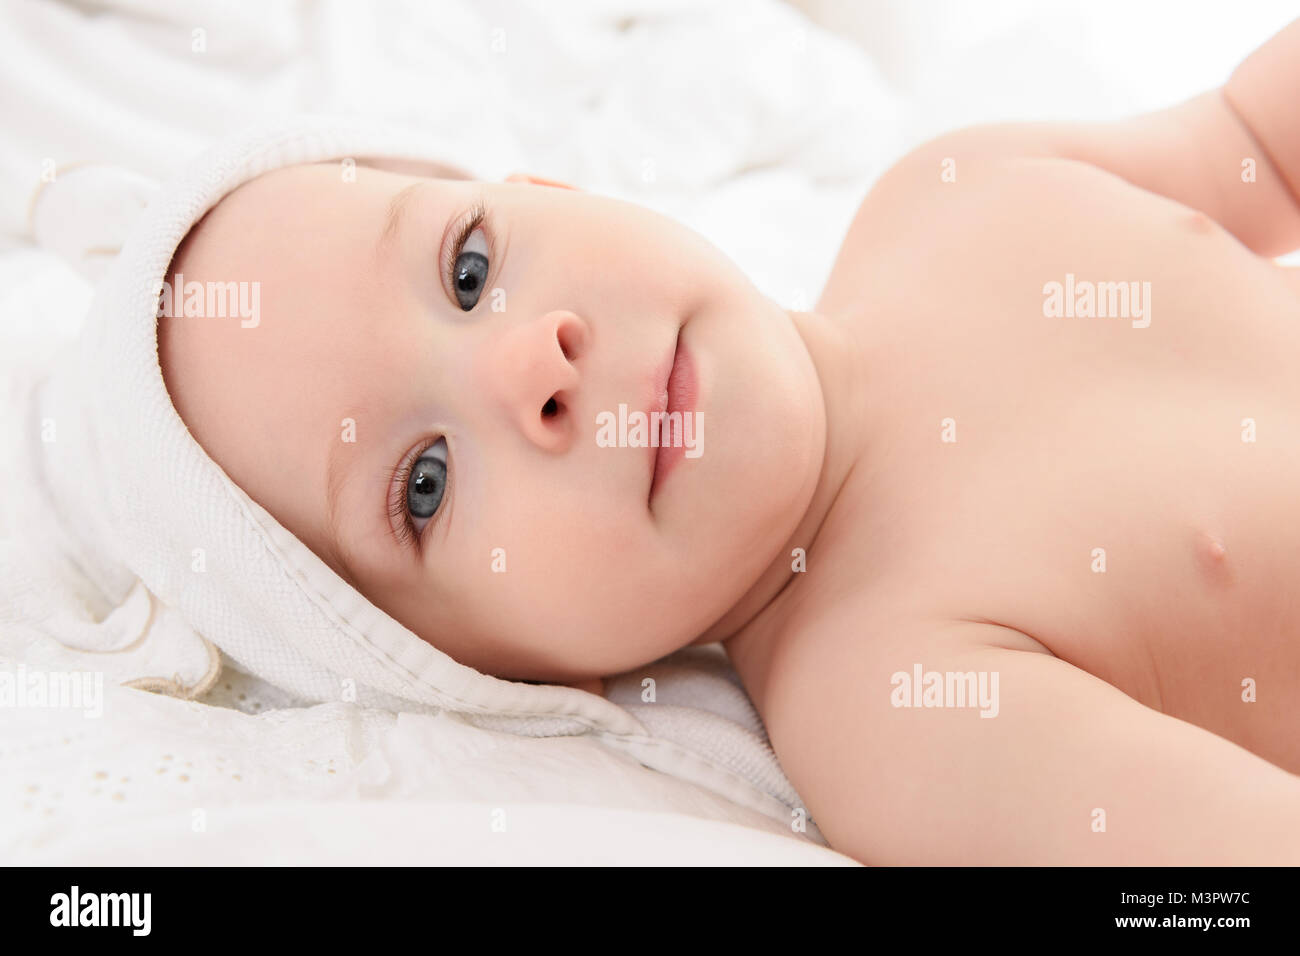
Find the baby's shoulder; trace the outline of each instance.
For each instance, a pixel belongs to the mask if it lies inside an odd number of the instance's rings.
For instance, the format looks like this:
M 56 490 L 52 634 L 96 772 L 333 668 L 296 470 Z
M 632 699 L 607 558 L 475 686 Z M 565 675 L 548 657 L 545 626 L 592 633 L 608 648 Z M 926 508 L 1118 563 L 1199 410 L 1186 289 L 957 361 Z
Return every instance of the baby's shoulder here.
M 864 297 L 876 301 L 922 293 L 930 298 L 942 292 L 935 280 L 960 262 L 967 271 L 993 268 L 1009 254 L 1067 240 L 1062 225 L 1107 210 L 1114 215 L 1132 207 L 1134 188 L 1122 179 L 1089 163 L 1062 157 L 997 151 L 980 131 L 965 131 L 930 142 L 910 153 L 888 170 L 867 192 L 852 219 L 815 310 L 833 316 L 843 314 Z

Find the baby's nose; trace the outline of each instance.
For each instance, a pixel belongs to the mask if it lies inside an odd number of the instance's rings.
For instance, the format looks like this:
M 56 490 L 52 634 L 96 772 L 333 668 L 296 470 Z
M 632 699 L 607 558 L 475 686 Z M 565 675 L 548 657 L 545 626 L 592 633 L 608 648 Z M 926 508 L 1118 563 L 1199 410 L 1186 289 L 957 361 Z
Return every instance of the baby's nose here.
M 507 328 L 488 342 L 482 387 L 495 397 L 512 424 L 537 446 L 548 451 L 561 451 L 573 440 L 574 426 L 572 410 L 581 378 L 578 364 L 586 349 L 589 333 L 587 326 L 574 312 L 557 309 L 525 323 Z

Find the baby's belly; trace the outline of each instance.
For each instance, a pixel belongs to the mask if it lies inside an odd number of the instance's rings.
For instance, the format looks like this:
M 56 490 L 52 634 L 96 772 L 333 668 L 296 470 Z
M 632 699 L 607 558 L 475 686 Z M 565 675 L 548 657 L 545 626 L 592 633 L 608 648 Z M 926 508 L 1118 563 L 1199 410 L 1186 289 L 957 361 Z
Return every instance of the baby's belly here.
M 868 578 L 937 605 L 926 610 L 1010 626 L 1152 707 L 1211 730 L 1300 773 L 1300 375 L 1300 298 L 1275 271 L 1197 215 L 1151 196 L 1111 209 L 1104 195 L 1087 218 L 1070 205 L 1043 214 L 1054 227 L 991 242 L 963 262 L 949 296 L 931 299 L 914 326 L 889 334 L 877 357 L 899 404 L 879 420 L 892 465 L 871 472 L 871 494 L 893 500 L 884 536 L 896 543 L 892 566 L 879 561 Z M 1053 311 L 1048 289 L 1078 281 L 1149 281 L 1144 314 L 1100 315 L 1097 308 Z

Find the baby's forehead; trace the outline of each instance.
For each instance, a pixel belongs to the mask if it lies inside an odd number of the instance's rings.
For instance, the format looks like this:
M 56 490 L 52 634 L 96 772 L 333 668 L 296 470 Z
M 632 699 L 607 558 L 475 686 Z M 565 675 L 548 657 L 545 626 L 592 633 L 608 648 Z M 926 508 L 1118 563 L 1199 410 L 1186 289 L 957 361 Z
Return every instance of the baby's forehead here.
M 200 445 L 232 479 L 294 532 L 311 540 L 313 511 L 306 504 L 322 494 L 305 479 L 286 489 L 279 477 L 287 464 L 309 477 L 321 473 L 320 453 L 331 446 L 340 420 L 369 384 L 387 381 L 378 364 L 383 357 L 391 369 L 403 358 L 388 329 L 374 319 L 393 312 L 387 299 L 395 285 L 375 282 L 369 259 L 391 194 L 407 178 L 373 171 L 370 182 L 341 183 L 336 165 L 290 167 L 261 176 L 227 195 L 194 227 L 178 249 L 166 278 L 171 298 L 170 309 L 158 319 L 158 354 L 166 388 L 178 413 Z
M 452 208 L 466 181 L 411 175 L 439 171 L 435 166 L 392 170 L 331 162 L 286 167 L 260 175 L 228 193 L 193 227 L 178 248 L 166 275 L 172 297 L 172 316 L 159 318 L 158 345 L 164 380 L 178 411 L 198 438 L 224 433 L 221 423 L 257 412 L 263 422 L 313 414 L 313 405 L 326 400 L 331 382 L 383 383 L 408 355 L 396 317 L 409 313 L 413 284 L 402 280 L 403 259 L 432 250 L 403 251 L 382 242 L 392 218 L 394 200 L 415 185 L 431 190 L 421 202 L 420 228 L 411 235 L 432 234 L 442 207 Z M 225 302 L 244 301 L 260 310 L 258 316 L 191 314 L 188 306 L 197 292 L 201 314 L 207 293 L 215 288 Z M 444 189 L 447 203 L 436 201 Z
M 374 272 L 373 252 L 391 192 L 408 180 L 376 171 L 354 182 L 341 179 L 336 163 L 289 167 L 264 174 L 230 192 L 208 211 L 180 243 L 163 283 L 171 295 L 171 310 L 159 317 L 160 359 L 175 366 L 219 368 L 246 379 L 263 369 L 269 375 L 290 351 L 303 361 L 324 351 L 323 334 L 336 341 L 345 337 L 355 317 L 366 315 L 381 292 L 370 279 Z M 257 315 L 240 315 L 237 305 L 243 303 L 245 313 L 257 309 Z M 296 369 L 280 366 L 280 373 L 288 378 Z
M 191 229 L 179 247 L 173 261 L 210 251 L 211 244 L 243 241 L 251 244 L 271 230 L 292 230 L 315 210 L 325 210 L 347 199 L 337 168 L 332 164 L 311 164 L 286 167 L 263 174 L 235 188 L 220 199 Z
M 288 166 L 262 174 L 228 192 L 191 228 L 173 256 L 171 271 L 182 265 L 192 274 L 204 268 L 248 268 L 248 261 L 260 261 L 281 245 L 303 249 L 322 246 L 320 239 L 331 234 L 357 236 L 364 226 L 382 224 L 394 197 L 413 184 L 450 194 L 468 181 L 455 168 L 424 161 L 363 160 L 326 162 Z

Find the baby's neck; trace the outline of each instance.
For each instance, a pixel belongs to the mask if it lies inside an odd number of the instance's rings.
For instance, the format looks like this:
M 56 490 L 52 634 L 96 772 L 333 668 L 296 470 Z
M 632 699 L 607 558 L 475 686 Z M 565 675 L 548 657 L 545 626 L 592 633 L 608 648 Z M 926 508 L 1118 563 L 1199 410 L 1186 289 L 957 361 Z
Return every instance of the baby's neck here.
M 768 608 L 795 576 L 793 552 L 798 547 L 806 554 L 811 552 L 828 514 L 862 449 L 864 434 L 860 419 L 862 378 L 857 372 L 856 347 L 842 326 L 819 314 L 790 312 L 790 316 L 811 358 L 819 380 L 825 412 L 825 442 L 817 484 L 807 507 L 795 529 L 766 570 L 740 600 L 695 642 L 724 641 L 738 634 Z

